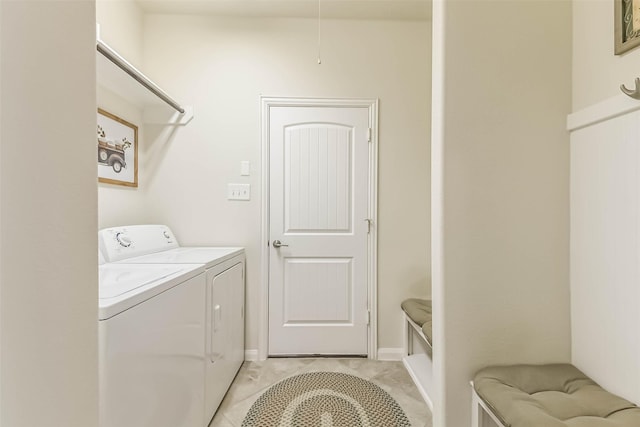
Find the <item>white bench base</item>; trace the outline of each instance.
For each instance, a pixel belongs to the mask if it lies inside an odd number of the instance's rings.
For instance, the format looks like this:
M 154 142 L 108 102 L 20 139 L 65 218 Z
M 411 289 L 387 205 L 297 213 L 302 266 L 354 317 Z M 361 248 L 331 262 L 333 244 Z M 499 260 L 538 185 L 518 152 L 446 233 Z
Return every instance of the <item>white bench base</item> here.
M 404 365 L 415 384 L 428 407 L 433 411 L 433 405 L 430 395 L 433 391 L 433 370 L 431 356 L 430 358 L 431 349 L 420 327 L 414 322 L 403 312 L 404 319 L 403 360 Z
M 472 427 L 505 427 L 503 423 L 499 420 L 487 406 L 483 400 L 477 394 L 473 386 L 473 382 L 471 382 L 472 394 Z
M 416 354 L 404 356 L 403 361 L 404 365 L 416 386 L 422 397 L 431 411 L 433 410 L 433 405 L 428 390 L 432 390 L 433 381 L 432 376 L 432 365 L 431 360 L 424 354 Z

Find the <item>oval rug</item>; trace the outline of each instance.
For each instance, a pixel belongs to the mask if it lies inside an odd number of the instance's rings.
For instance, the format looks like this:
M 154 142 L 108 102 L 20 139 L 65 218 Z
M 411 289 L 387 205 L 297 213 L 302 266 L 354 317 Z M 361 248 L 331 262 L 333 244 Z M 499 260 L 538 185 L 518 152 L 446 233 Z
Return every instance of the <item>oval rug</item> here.
M 336 372 L 312 372 L 291 377 L 274 385 L 264 392 L 252 406 L 242 423 L 242 427 L 411 427 L 410 422 L 396 401 L 386 392 L 371 382 L 355 376 Z

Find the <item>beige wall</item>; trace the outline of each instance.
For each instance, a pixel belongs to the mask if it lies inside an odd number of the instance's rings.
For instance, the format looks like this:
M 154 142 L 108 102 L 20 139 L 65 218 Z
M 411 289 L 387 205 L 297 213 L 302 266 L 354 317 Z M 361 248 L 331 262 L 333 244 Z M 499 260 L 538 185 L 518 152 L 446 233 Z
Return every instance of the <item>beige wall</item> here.
M 0 158 L 0 266 L 1 312 L 0 425 L 10 427 L 50 426 L 54 427 L 97 426 L 98 412 L 97 301 L 98 284 L 96 256 L 97 208 L 95 146 L 86 143 L 95 137 L 95 7 L 93 1 L 2 1 L 1 5 L 1 73 Z
M 185 104 L 194 106 L 195 119 L 185 127 L 174 129 L 147 125 L 143 153 L 148 202 L 149 220 L 170 224 L 184 244 L 241 245 L 247 247 L 247 349 L 257 349 L 260 277 L 260 150 L 259 95 L 322 97 L 380 97 L 379 228 L 379 347 L 398 349 L 402 345 L 399 302 L 408 296 L 428 296 L 430 291 L 429 255 L 429 206 L 430 26 L 427 22 L 323 21 L 322 66 L 316 63 L 317 35 L 315 21 L 300 19 L 247 19 L 152 15 L 144 18 L 144 67 L 171 93 Z M 252 184 L 252 200 L 248 202 L 226 201 L 226 185 L 229 181 Z M 251 161 L 251 177 L 239 177 L 241 160 Z
M 619 86 L 624 83 L 627 87 L 634 87 L 634 79 L 640 76 L 640 47 L 619 56 L 614 55 L 614 2 L 607 0 L 573 0 L 573 111 L 577 111 L 588 106 L 620 93 Z
M 571 4 L 567 1 L 483 1 L 436 1 L 434 12 L 434 58 L 433 182 L 434 359 L 436 390 L 434 408 L 434 426 L 470 426 L 470 381 L 477 369 L 490 364 L 565 362 L 570 360 L 568 249 L 568 214 L 569 154 L 565 118 L 571 107 Z

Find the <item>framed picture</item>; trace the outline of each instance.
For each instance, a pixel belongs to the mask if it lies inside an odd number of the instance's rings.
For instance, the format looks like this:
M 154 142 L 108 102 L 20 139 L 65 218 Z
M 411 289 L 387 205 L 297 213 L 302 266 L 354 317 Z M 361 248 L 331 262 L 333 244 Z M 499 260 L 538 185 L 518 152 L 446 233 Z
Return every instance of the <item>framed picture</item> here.
M 116 116 L 98 108 L 97 121 L 97 144 L 98 178 L 99 182 L 134 187 L 138 187 L 138 127 Z
M 640 45 L 640 0 L 614 0 L 614 18 L 615 54 L 619 55 L 627 51 Z

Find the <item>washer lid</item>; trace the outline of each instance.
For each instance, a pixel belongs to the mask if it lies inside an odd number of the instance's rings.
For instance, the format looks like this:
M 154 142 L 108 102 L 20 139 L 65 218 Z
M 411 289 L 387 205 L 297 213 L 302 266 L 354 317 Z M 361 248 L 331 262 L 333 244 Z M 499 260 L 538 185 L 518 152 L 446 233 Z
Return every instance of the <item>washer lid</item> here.
M 244 249 L 240 247 L 181 247 L 177 248 L 124 260 L 120 263 L 136 263 L 140 264 L 144 263 L 157 264 L 179 264 L 183 263 L 204 264 L 206 268 L 210 268 L 218 264 L 242 253 Z
M 205 271 L 202 264 L 178 264 L 172 265 L 150 264 L 120 264 L 108 263 L 99 266 L 99 319 L 104 320 L 175 286 Z
M 180 270 L 170 266 L 158 266 L 162 268 L 137 268 L 133 264 L 127 268 L 101 266 L 99 270 L 99 298 L 103 299 L 116 297 L 141 287 L 155 282 L 177 273 Z

